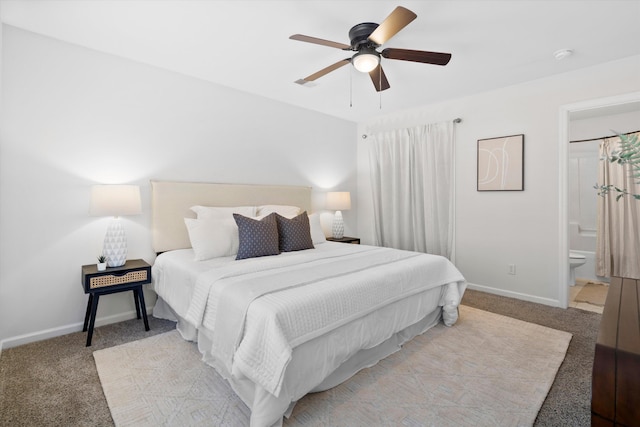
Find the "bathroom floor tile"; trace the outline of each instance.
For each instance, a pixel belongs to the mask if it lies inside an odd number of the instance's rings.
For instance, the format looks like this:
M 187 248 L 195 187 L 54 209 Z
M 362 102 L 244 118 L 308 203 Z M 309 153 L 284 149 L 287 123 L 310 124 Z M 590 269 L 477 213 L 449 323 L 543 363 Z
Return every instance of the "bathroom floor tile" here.
M 581 302 L 575 305 L 575 308 L 581 309 L 582 310 L 594 312 L 602 314 L 603 312 L 603 307 Z
M 575 301 L 578 294 L 587 283 L 602 283 L 586 279 L 577 278 L 575 286 L 570 286 L 569 295 L 569 299 L 568 306 L 571 307 L 602 314 L 604 307 L 584 302 L 579 302 Z M 607 285 L 605 282 L 601 284 Z

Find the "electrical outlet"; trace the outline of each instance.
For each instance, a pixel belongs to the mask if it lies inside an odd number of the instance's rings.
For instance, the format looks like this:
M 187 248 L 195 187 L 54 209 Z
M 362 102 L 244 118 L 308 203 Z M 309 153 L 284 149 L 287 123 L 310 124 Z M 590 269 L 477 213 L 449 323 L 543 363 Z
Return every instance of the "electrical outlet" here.
M 509 264 L 508 267 L 508 274 L 512 275 L 516 275 L 516 265 L 514 264 Z

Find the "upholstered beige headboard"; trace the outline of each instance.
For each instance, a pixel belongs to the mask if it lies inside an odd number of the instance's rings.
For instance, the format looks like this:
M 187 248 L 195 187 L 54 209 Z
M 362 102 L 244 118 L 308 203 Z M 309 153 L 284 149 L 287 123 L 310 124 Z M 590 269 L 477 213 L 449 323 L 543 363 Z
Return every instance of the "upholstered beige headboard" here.
M 191 247 L 187 230 L 183 218 L 195 218 L 195 214 L 189 208 L 195 205 L 212 206 L 256 206 L 268 204 L 278 204 L 296 206 L 311 213 L 311 187 L 233 184 L 201 183 L 166 181 L 151 181 L 152 229 L 152 240 L 153 248 L 156 253 L 177 249 L 187 248 Z

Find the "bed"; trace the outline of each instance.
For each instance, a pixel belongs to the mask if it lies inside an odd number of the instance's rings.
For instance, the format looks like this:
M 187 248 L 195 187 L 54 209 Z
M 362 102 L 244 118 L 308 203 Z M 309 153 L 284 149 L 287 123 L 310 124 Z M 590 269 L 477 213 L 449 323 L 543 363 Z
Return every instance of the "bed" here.
M 371 366 L 399 349 L 402 344 L 441 322 L 451 326 L 457 319 L 457 308 L 466 287 L 462 274 L 444 257 L 378 247 L 325 241 L 317 214 L 311 214 L 311 188 L 305 187 L 151 181 L 153 247 L 158 254 L 152 272 L 154 290 L 158 295 L 153 316 L 177 321 L 177 328 L 184 339 L 196 342 L 205 362 L 216 369 L 251 410 L 251 426 L 283 425 L 283 418 L 290 415 L 296 402 L 308 393 L 326 390 L 341 383 L 363 368 Z M 272 220 L 277 224 L 276 242 L 277 253 L 267 256 L 251 256 L 256 247 L 260 255 L 263 247 L 272 247 L 272 231 Z M 238 236 L 234 247 L 233 229 Z

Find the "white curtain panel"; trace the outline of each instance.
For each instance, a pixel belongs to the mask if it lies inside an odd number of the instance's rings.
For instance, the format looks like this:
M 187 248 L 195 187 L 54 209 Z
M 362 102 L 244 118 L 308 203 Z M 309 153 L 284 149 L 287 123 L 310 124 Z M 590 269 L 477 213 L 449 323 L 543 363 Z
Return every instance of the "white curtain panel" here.
M 443 122 L 404 129 L 377 132 L 372 135 L 370 151 L 370 165 L 374 207 L 374 216 L 377 245 L 445 256 L 450 259 L 453 251 L 454 219 L 454 128 L 453 122 Z
M 622 197 L 616 201 L 618 194 L 615 190 L 611 190 L 606 196 L 599 197 L 597 202 L 598 208 L 596 243 L 596 274 L 600 276 L 616 276 L 640 279 L 640 202 L 629 195 Z M 602 159 L 599 163 L 598 180 L 599 185 L 613 185 L 618 188 L 624 189 L 633 194 L 640 194 L 640 186 L 632 176 L 632 169 L 629 164 L 622 165 Z M 600 146 L 600 159 L 609 158 L 616 152 L 620 151 L 619 142 L 619 137 L 604 139 Z

